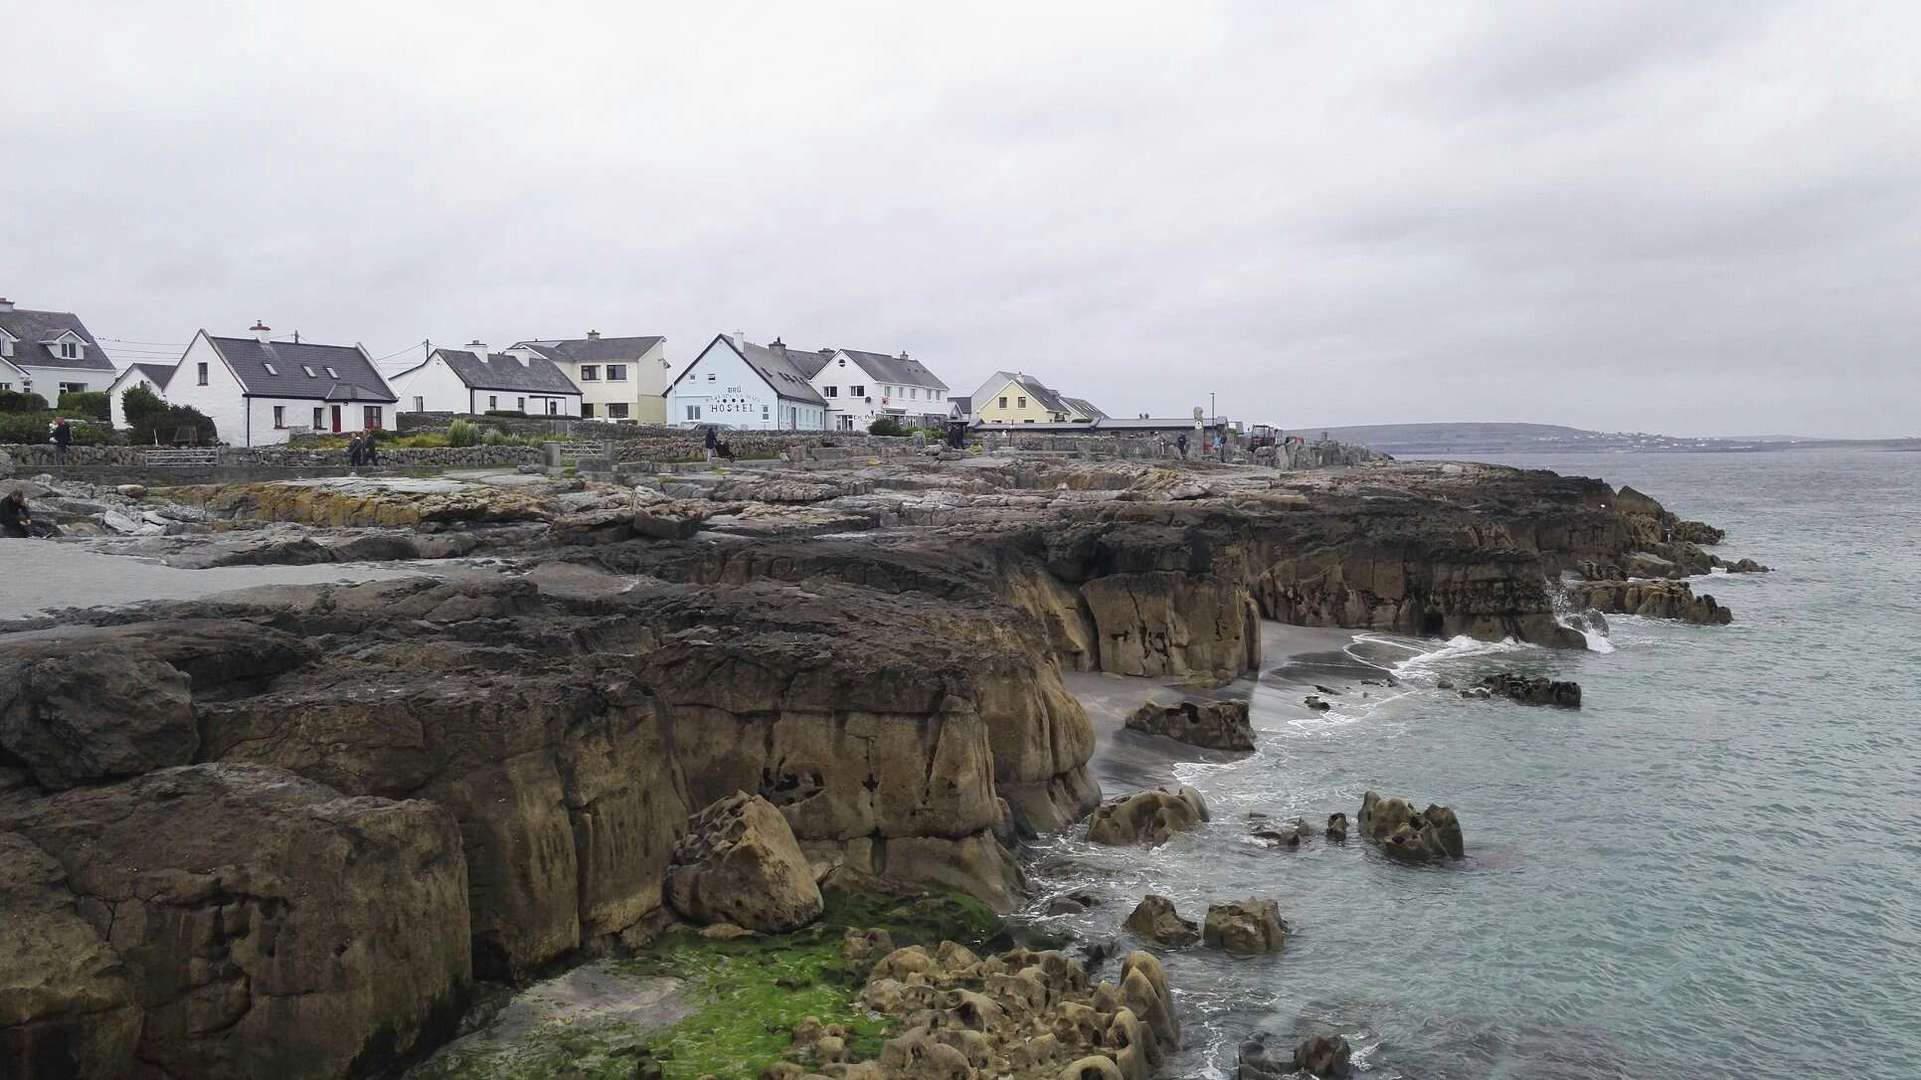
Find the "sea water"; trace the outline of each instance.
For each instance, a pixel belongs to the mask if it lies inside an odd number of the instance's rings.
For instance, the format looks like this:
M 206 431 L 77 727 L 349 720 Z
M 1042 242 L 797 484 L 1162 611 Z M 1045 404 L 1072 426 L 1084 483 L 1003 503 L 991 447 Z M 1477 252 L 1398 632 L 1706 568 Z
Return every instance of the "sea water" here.
M 1727 528 L 1724 556 L 1753 556 L 1776 572 L 1693 580 L 1734 610 L 1732 626 L 1700 627 L 1629 617 L 1611 618 L 1605 649 L 1581 653 L 1504 643 L 1418 641 L 1381 634 L 1339 634 L 1323 655 L 1290 664 L 1273 655 L 1250 697 L 1260 747 L 1250 756 L 1168 754 L 1167 772 L 1206 794 L 1213 821 L 1153 851 L 1102 849 L 1067 835 L 1040 843 L 1032 864 L 1046 897 L 1087 889 L 1103 899 L 1089 914 L 1044 920 L 1089 936 L 1109 935 L 1143 892 L 1163 893 L 1198 922 L 1210 900 L 1275 898 L 1295 933 L 1279 955 L 1237 960 L 1198 947 L 1164 954 L 1188 1032 L 1174 1075 L 1232 1077 L 1237 1043 L 1249 1033 L 1345 1032 L 1366 1074 L 1387 1077 L 1921 1077 L 1921 487 L 1921 454 L 1779 452 L 1488 459 L 1631 484 L 1681 514 Z M 1390 862 L 1357 838 L 1336 846 L 1318 835 L 1331 811 L 1354 817 L 1365 790 L 1451 806 L 1462 820 L 1469 856 L 1457 864 L 1418 868 Z M 1579 680 L 1585 704 L 1576 711 L 1463 699 L 1437 682 L 1465 684 L 1498 669 Z M 1310 820 L 1317 837 L 1301 852 L 1269 851 L 1246 840 L 1248 811 Z M 1344 681 L 1327 714 L 1302 708 L 1302 683 Z M 1134 766 L 1102 776 L 1111 795 L 1140 773 Z M 1363 686 L 1359 679 L 1386 672 L 1397 686 Z

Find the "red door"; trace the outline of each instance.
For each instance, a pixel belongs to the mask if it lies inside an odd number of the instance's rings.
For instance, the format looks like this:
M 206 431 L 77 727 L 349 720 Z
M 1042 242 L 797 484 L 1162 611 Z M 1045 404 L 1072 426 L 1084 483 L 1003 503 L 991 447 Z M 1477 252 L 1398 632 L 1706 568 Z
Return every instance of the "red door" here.
M 342 429 L 341 420 L 341 408 L 338 404 L 331 407 L 331 431 L 338 434 Z

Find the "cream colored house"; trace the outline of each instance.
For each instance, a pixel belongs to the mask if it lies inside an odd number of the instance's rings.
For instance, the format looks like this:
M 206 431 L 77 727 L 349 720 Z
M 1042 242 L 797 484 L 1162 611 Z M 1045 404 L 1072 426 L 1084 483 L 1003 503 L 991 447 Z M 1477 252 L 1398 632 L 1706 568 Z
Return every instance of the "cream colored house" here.
M 507 352 L 542 357 L 552 362 L 580 391 L 579 414 L 581 418 L 659 426 L 666 421 L 665 392 L 669 383 L 669 365 L 664 355 L 664 336 L 603 337 L 598 331 L 589 331 L 585 338 L 528 340 L 516 343 Z
M 1054 423 L 1090 423 L 1103 417 L 1103 413 L 1084 399 L 1066 397 L 1048 387 L 1037 378 L 1023 373 L 999 371 L 986 380 L 969 400 L 964 411 L 957 400 L 954 407 L 961 416 L 986 424 Z

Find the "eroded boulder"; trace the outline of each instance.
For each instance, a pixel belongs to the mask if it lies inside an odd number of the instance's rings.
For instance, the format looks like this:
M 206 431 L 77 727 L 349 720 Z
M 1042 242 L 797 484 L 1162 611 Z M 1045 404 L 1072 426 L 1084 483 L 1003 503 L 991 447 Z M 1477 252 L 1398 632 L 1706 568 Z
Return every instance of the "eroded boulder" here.
M 61 639 L 11 641 L 0 655 L 0 748 L 26 766 L 40 785 L 53 790 L 125 777 L 191 761 L 199 744 L 187 675 L 161 660 L 109 649 L 74 648 Z
M 1210 905 L 1203 925 L 1203 940 L 1206 945 L 1236 955 L 1257 955 L 1276 951 L 1284 945 L 1290 931 L 1288 924 L 1280 917 L 1277 904 L 1274 900 L 1248 899 Z
M 1298 817 L 1286 822 L 1275 822 L 1263 814 L 1256 812 L 1249 814 L 1249 837 L 1266 847 L 1289 850 L 1297 850 L 1311 838 L 1313 830 L 1304 819 Z
M 1149 893 L 1137 906 L 1124 922 L 1124 928 L 1140 936 L 1164 945 L 1179 947 L 1195 944 L 1201 939 L 1200 927 L 1192 921 L 1181 917 L 1172 901 L 1165 897 Z
M 1464 841 L 1457 817 L 1450 808 L 1432 805 L 1417 814 L 1405 799 L 1384 798 L 1374 791 L 1367 791 L 1356 821 L 1363 837 L 1379 845 L 1385 853 L 1404 861 L 1421 862 L 1445 858 L 1460 858 L 1464 856 Z
M 727 922 L 760 932 L 788 932 L 812 922 L 823 911 L 823 900 L 811 868 L 785 819 L 771 803 L 760 797 L 737 792 L 706 807 L 690 818 L 688 831 L 676 847 L 666 881 L 666 897 L 674 909 L 691 920 L 703 924 Z
M 1524 704 L 1549 705 L 1566 708 L 1580 708 L 1582 695 L 1579 684 L 1571 681 L 1552 680 L 1544 676 L 1527 676 L 1509 672 L 1486 675 L 1479 684 L 1495 695 L 1505 697 Z
M 1149 734 L 1160 735 L 1188 744 L 1213 749 L 1248 751 L 1255 749 L 1247 701 L 1184 701 L 1170 704 L 1148 701 L 1126 719 L 1126 727 Z
M 1177 790 L 1151 789 L 1115 799 L 1097 808 L 1090 823 L 1088 837 L 1089 842 L 1117 846 L 1143 845 L 1154 846 L 1164 843 L 1176 833 L 1194 830 L 1210 819 L 1207 808 L 1198 791 L 1184 786 Z

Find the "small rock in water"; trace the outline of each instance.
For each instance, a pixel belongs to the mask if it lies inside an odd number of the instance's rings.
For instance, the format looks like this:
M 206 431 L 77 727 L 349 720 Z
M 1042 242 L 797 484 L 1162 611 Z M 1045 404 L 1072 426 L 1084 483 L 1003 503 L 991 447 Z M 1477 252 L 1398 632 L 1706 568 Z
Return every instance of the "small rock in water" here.
M 1237 1080 L 1281 1080 L 1293 1071 L 1291 1059 L 1279 1059 L 1268 1052 L 1267 1043 L 1273 1037 L 1265 1033 L 1259 1033 L 1244 1042 L 1239 1046 Z
M 1384 798 L 1374 791 L 1367 791 L 1357 819 L 1362 837 L 1380 845 L 1385 853 L 1404 861 L 1420 862 L 1464 857 L 1464 841 L 1457 817 L 1450 808 L 1432 804 L 1418 815 L 1406 801 L 1398 798 Z
M 1046 908 L 1046 914 L 1053 916 L 1068 915 L 1084 913 L 1089 906 L 1073 896 L 1056 897 Z
M 1292 1063 L 1294 1070 L 1316 1077 L 1342 1077 L 1348 1075 L 1351 1055 L 1351 1048 L 1346 1039 L 1337 1035 L 1316 1035 L 1303 1040 L 1295 1048 Z
M 1125 722 L 1129 729 L 1166 736 L 1188 744 L 1213 749 L 1248 751 L 1255 749 L 1247 701 L 1181 702 L 1166 705 L 1150 701 L 1139 707 Z
M 1310 694 L 1304 699 L 1303 704 L 1309 708 L 1318 711 L 1327 711 L 1331 709 L 1331 705 L 1327 702 L 1317 695 Z
M 1297 817 L 1291 821 L 1277 825 L 1269 822 L 1264 814 L 1250 813 L 1250 836 L 1261 841 L 1268 847 L 1298 850 L 1311 836 L 1311 828 L 1305 820 Z
M 1436 685 L 1436 689 L 1447 690 L 1455 689 L 1456 684 L 1449 678 L 1442 677 L 1437 680 Z
M 1097 808 L 1090 823 L 1087 838 L 1092 843 L 1116 846 L 1138 844 L 1156 846 L 1167 841 L 1174 833 L 1193 830 L 1209 819 L 1209 813 L 1199 792 L 1184 786 L 1175 791 L 1152 789 L 1111 800 Z
M 1195 923 L 1180 916 L 1172 901 L 1162 896 L 1148 894 L 1124 922 L 1124 928 L 1138 935 L 1165 945 L 1176 946 L 1192 945 L 1201 939 L 1201 930 Z
M 1578 682 L 1551 680 L 1543 676 L 1525 676 L 1512 673 L 1498 673 L 1484 677 L 1480 685 L 1490 694 L 1498 694 L 1523 704 L 1552 705 L 1567 708 L 1579 708 L 1581 703 L 1581 689 Z
M 1346 815 L 1342 812 L 1336 812 L 1328 818 L 1325 834 L 1328 840 L 1336 842 L 1344 842 L 1347 834 L 1348 821 Z
M 1467 699 L 1486 700 L 1491 698 L 1492 694 L 1486 687 L 1473 687 L 1472 688 L 1464 689 L 1459 692 L 1460 697 Z

